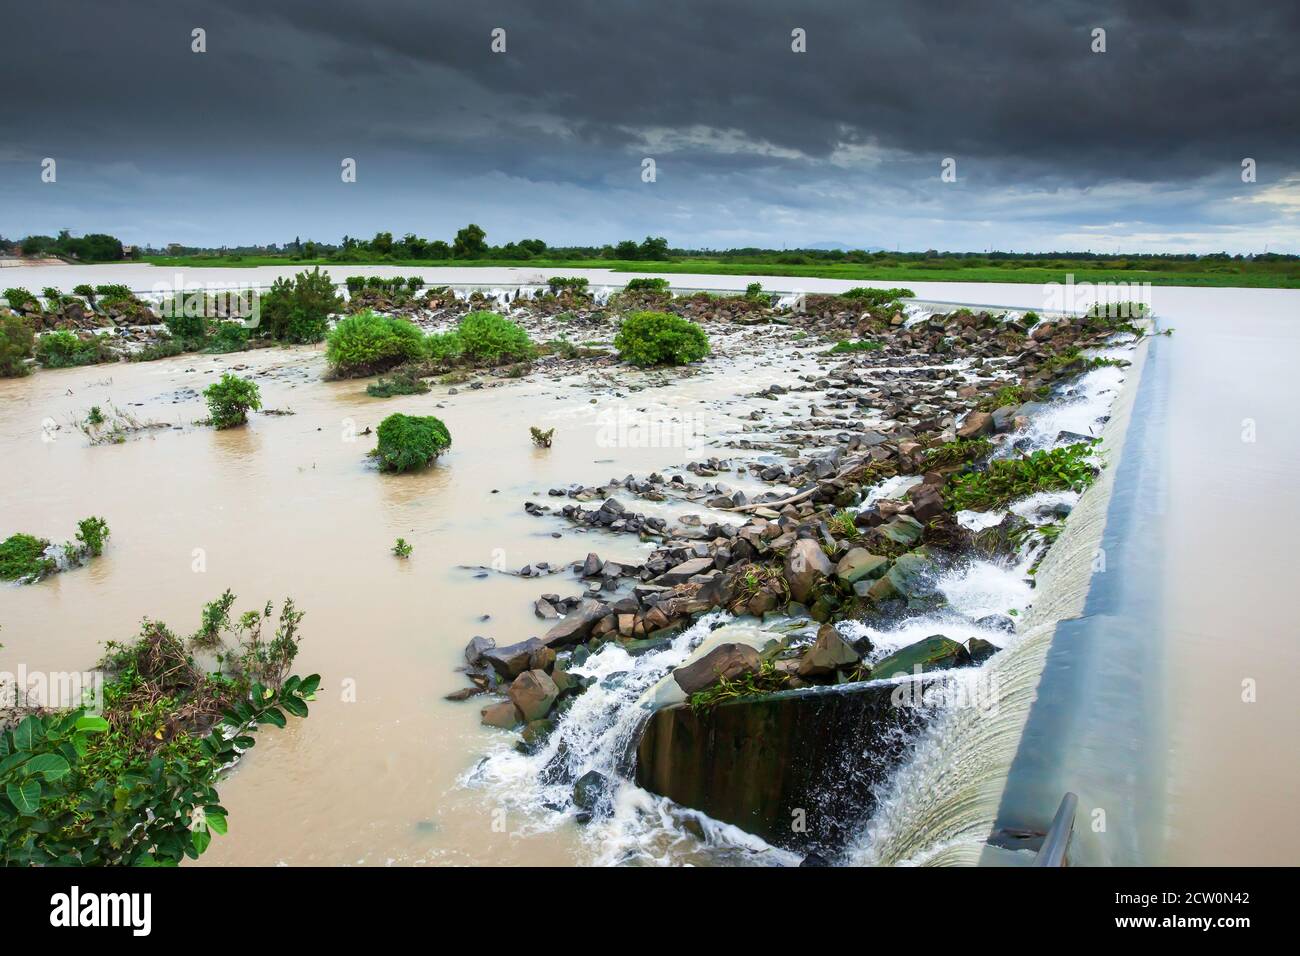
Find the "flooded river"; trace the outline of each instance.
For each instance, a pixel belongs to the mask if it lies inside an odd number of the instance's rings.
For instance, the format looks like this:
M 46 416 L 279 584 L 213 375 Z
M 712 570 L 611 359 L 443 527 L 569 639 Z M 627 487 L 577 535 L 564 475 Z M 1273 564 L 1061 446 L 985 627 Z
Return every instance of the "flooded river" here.
M 191 633 L 203 604 L 231 588 L 240 611 L 289 596 L 307 613 L 298 672 L 323 674 L 322 689 L 309 719 L 266 734 L 221 787 L 231 833 L 215 840 L 203 864 L 567 864 L 609 861 L 608 848 L 575 826 L 540 827 L 499 789 L 468 784 L 482 755 L 508 747 L 504 733 L 480 727 L 478 700 L 458 705 L 442 698 L 465 683 L 454 670 L 471 635 L 511 643 L 545 630 L 530 606 L 540 592 L 580 593 L 572 574 L 522 579 L 499 571 L 547 562 L 560 568 L 594 550 L 604 558 L 633 558 L 650 547 L 525 514 L 524 500 L 547 502 L 547 489 L 672 469 L 711 455 L 734 454 L 718 444 L 743 432 L 749 394 L 766 385 L 793 382 L 809 365 L 747 346 L 680 380 L 631 372 L 597 380 L 530 377 L 488 388 L 379 400 L 366 397 L 363 382 L 323 382 L 320 348 L 281 349 L 53 371 L 0 382 L 0 537 L 21 530 L 63 541 L 86 514 L 103 515 L 114 532 L 102 559 L 30 587 L 0 586 L 0 670 L 81 670 L 97 660 L 103 640 L 131 637 L 145 614 Z M 1155 649 L 1143 684 L 1161 703 L 1136 730 L 1165 760 L 1147 863 L 1293 863 L 1300 858 L 1300 830 L 1285 815 L 1300 790 L 1300 712 L 1290 694 L 1300 671 L 1300 644 L 1290 605 L 1300 513 L 1293 489 L 1300 458 L 1294 367 L 1300 359 L 1300 292 L 1155 288 L 1150 303 L 1174 335 L 1151 342 L 1149 368 L 1163 362 L 1158 466 L 1149 470 L 1150 554 L 1132 585 L 1134 593 L 1160 593 L 1160 612 L 1145 640 Z M 439 415 L 452 431 L 453 450 L 426 473 L 394 478 L 377 475 L 365 457 L 374 439 L 360 433 L 394 411 Z M 255 415 L 248 427 L 218 433 L 192 424 L 206 413 L 197 393 L 230 368 L 257 378 L 266 408 L 293 410 L 293 416 Z M 96 404 L 168 425 L 116 446 L 90 447 L 72 423 Z M 912 284 L 926 298 L 1041 309 L 1044 291 L 1036 286 Z M 99 269 L 35 269 L 11 282 L 31 287 L 116 280 L 147 290 L 164 270 L 128 266 Z M 530 282 L 532 272 L 476 270 L 419 270 L 431 281 Z M 625 422 L 670 423 L 667 441 L 611 436 L 611 412 Z M 196 281 L 270 281 L 268 270 L 187 270 Z M 764 287 L 840 290 L 856 283 L 772 278 Z M 1104 751 L 1109 744 L 1065 727 L 1056 746 Z M 683 286 L 743 288 L 749 277 L 674 277 Z M 528 426 L 556 427 L 554 448 L 533 448 Z M 408 562 L 387 553 L 399 535 L 415 547 Z M 1243 681 L 1254 681 L 1254 702 L 1243 703 Z

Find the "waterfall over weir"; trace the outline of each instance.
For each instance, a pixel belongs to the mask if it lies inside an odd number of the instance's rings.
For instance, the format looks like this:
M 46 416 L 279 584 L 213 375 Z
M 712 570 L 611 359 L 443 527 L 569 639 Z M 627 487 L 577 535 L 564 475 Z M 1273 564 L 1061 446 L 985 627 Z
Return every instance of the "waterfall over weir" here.
M 857 865 L 1025 865 L 1033 860 L 1033 843 L 1016 843 L 1016 835 L 1045 832 L 1064 792 L 1071 789 L 1081 796 L 1070 857 L 1077 863 L 1140 863 L 1140 847 L 1157 832 L 1161 806 L 1151 779 L 1159 776 L 1159 755 L 1133 752 L 1157 736 L 1143 730 L 1155 716 L 1160 698 L 1148 659 L 1156 650 L 1155 631 L 1143 627 L 1155 614 L 1120 620 L 1106 614 L 1120 591 L 1159 591 L 1151 576 L 1138 573 L 1134 566 L 1150 560 L 1158 545 L 1139 536 L 1142 508 L 1133 506 L 1137 489 L 1157 500 L 1159 493 L 1143 470 L 1158 467 L 1159 455 L 1149 446 L 1159 429 L 1149 406 L 1157 389 L 1158 361 L 1143 375 L 1147 346 L 1145 341 L 1131 354 L 1130 385 L 1117 401 L 1103 436 L 1108 466 L 1071 513 L 1065 529 L 1039 568 L 1035 603 L 1023 617 L 1017 640 L 985 665 L 990 685 L 996 688 L 996 707 L 953 706 L 933 720 L 910 756 L 877 796 L 878 807 L 843 860 Z M 1129 434 L 1129 424 L 1139 393 L 1144 407 Z M 1107 528 L 1109 515 L 1122 512 L 1116 528 Z M 1135 605 L 1126 592 L 1125 607 Z

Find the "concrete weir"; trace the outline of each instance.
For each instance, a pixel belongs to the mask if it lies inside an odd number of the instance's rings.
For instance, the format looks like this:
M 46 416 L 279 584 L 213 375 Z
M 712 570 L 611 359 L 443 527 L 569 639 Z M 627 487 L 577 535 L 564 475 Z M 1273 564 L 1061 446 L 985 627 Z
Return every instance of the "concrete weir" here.
M 907 681 L 874 681 L 782 691 L 762 697 L 728 702 L 697 712 L 685 703 L 658 709 L 646 724 L 637 751 L 637 781 L 640 786 L 754 834 L 779 847 L 796 850 L 838 851 L 850 836 L 846 826 L 872 807 L 872 791 L 898 763 L 910 737 L 924 724 L 924 709 L 896 704 L 896 691 L 907 691 Z

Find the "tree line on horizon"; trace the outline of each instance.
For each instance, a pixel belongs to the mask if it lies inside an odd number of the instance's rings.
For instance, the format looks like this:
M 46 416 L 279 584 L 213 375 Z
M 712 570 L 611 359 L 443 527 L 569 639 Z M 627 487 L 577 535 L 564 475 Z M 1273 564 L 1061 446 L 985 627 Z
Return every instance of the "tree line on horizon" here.
M 669 261 L 675 259 L 703 259 L 783 265 L 860 264 L 864 265 L 973 260 L 985 262 L 1036 262 L 1057 260 L 1106 262 L 1121 259 L 1145 262 L 1294 261 L 1300 256 L 1280 253 L 1245 254 L 1213 253 L 1117 253 L 1113 255 L 1087 251 L 1013 252 L 1003 251 L 900 251 L 828 248 L 767 249 L 759 246 L 720 250 L 670 247 L 665 237 L 648 236 L 639 242 L 630 239 L 611 244 L 580 246 L 550 246 L 542 239 L 525 239 L 489 246 L 484 228 L 472 223 L 458 230 L 451 242 L 422 238 L 410 232 L 397 239 L 392 232 L 382 231 L 369 240 L 345 235 L 339 243 L 297 238 L 289 242 L 260 245 L 205 247 L 173 243 L 163 248 L 126 246 L 114 236 L 96 233 L 74 238 L 66 228 L 55 237 L 38 235 L 12 240 L 0 236 L 0 255 L 34 258 L 54 256 L 80 262 L 103 263 L 143 256 L 195 258 L 240 258 L 245 256 L 356 263 L 471 260 L 493 261 L 566 260 Z

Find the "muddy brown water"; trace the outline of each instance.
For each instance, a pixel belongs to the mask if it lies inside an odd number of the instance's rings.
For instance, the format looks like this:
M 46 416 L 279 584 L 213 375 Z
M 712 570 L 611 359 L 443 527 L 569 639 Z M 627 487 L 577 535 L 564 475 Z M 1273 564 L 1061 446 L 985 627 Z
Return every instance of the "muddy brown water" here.
M 0 586 L 0 670 L 81 670 L 97 659 L 103 641 L 133 636 L 144 614 L 192 632 L 202 604 L 231 587 L 242 610 L 291 595 L 307 613 L 299 672 L 318 671 L 325 679 L 310 718 L 261 735 L 258 745 L 220 787 L 232 827 L 204 856 L 204 864 L 571 864 L 595 857 L 572 827 L 538 832 L 514 818 L 501 830 L 492 794 L 456 783 L 497 737 L 478 725 L 478 703 L 453 704 L 441 698 L 464 683 L 454 670 L 468 637 L 480 633 L 508 643 L 543 630 L 530 605 L 539 592 L 578 593 L 569 574 L 533 580 L 461 570 L 458 565 L 566 563 L 594 549 L 606 558 L 633 557 L 648 547 L 524 514 L 522 501 L 575 481 L 593 485 L 725 452 L 718 448 L 609 441 L 597 415 L 618 405 L 656 417 L 682 412 L 718 415 L 697 427 L 711 436 L 738 431 L 749 391 L 794 377 L 777 350 L 715 365 L 710 372 L 659 390 L 586 389 L 585 378 L 513 381 L 496 388 L 374 401 L 358 382 L 322 383 L 318 348 L 56 371 L 0 382 L 0 536 L 23 530 L 59 540 L 71 537 L 80 516 L 103 514 L 114 532 L 103 558 L 25 589 Z M 1300 650 L 1291 603 L 1300 512 L 1293 489 L 1300 458 L 1294 369 L 1300 357 L 1300 292 L 1155 288 L 1150 300 L 1176 336 L 1153 344 L 1169 351 L 1169 420 L 1161 561 L 1145 583 L 1164 592 L 1163 634 L 1165 722 L 1145 729 L 1168 750 L 1163 855 L 1147 862 L 1259 864 L 1300 860 L 1300 831 L 1289 813 L 1300 790 L 1300 710 L 1293 705 Z M 347 440 L 349 419 L 360 430 L 396 410 L 439 414 L 455 436 L 453 451 L 427 473 L 393 479 L 375 474 L 364 457 L 373 439 Z M 204 413 L 198 398 L 172 399 L 241 364 L 259 379 L 267 407 L 293 408 L 293 417 L 255 416 L 249 427 L 219 433 L 190 424 Z M 111 401 L 143 418 L 177 425 L 116 446 L 90 447 L 70 422 Z M 1041 287 L 927 283 L 912 286 L 932 299 L 1042 308 Z M 117 281 L 122 271 L 93 276 L 76 269 L 61 283 L 50 269 L 17 285 Z M 674 283 L 743 288 L 749 277 L 677 276 Z M 534 450 L 526 434 L 530 424 L 558 428 L 553 449 Z M 765 287 L 840 289 L 851 283 L 773 279 Z M 388 554 L 398 535 L 415 546 L 409 562 Z M 1255 681 L 1256 701 L 1242 701 L 1244 680 Z M 1247 418 L 1255 423 L 1255 441 L 1242 441 Z M 520 280 L 474 270 L 486 282 Z M 207 570 L 194 571 L 196 548 L 203 551 Z

